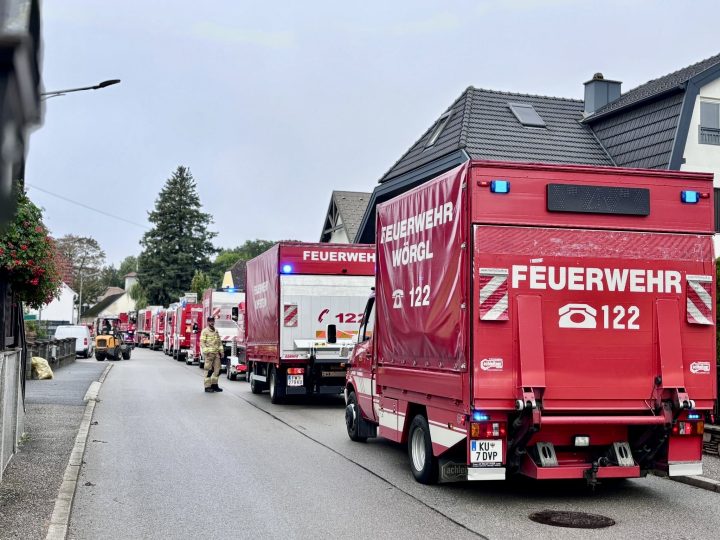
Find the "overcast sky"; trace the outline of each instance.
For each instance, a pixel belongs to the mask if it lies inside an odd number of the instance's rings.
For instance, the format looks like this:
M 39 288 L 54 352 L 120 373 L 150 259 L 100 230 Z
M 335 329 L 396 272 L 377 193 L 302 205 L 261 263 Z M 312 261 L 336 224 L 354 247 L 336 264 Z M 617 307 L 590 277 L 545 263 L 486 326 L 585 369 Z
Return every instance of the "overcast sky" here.
M 165 180 L 180 163 L 192 169 L 205 210 L 213 214 L 217 247 L 230 247 L 255 238 L 318 241 L 332 189 L 372 191 L 380 177 L 467 86 L 582 99 L 583 83 L 598 71 L 630 88 L 720 52 L 718 37 L 720 2 L 629 0 L 586 2 L 564 0 L 428 1 L 342 1 L 136 0 L 47 0 L 43 1 L 44 83 L 46 90 L 83 86 L 114 78 L 122 79 L 121 85 L 47 100 L 44 126 L 32 134 L 25 182 L 147 226 L 146 218 Z M 141 227 L 113 219 L 31 188 L 30 197 L 45 209 L 45 221 L 56 237 L 69 233 L 96 237 L 113 264 L 140 251 Z

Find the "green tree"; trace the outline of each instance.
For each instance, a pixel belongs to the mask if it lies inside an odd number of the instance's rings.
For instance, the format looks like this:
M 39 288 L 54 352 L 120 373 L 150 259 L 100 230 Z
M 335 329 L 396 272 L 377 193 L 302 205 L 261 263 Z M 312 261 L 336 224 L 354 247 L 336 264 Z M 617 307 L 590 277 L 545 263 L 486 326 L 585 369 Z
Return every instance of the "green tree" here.
M 128 274 L 132 272 L 137 272 L 138 264 L 138 258 L 132 255 L 126 257 L 120 264 L 118 270 L 119 277 L 122 279 Z
M 123 281 L 119 273 L 118 269 L 115 268 L 114 265 L 109 265 L 103 267 L 100 271 L 99 276 L 99 280 L 101 285 L 103 289 L 107 289 L 109 287 L 123 287 Z
M 257 239 L 255 240 L 249 240 L 240 246 L 229 249 L 221 249 L 212 264 L 209 277 L 214 285 L 220 286 L 225 272 L 239 260 L 249 260 L 263 253 L 278 242 L 273 241 Z
M 139 279 L 147 294 L 147 299 L 151 304 L 166 305 L 179 297 L 191 280 L 196 270 L 208 271 L 210 267 L 210 258 L 216 251 L 211 240 L 217 234 L 207 229 L 212 222 L 211 215 L 203 212 L 195 182 L 188 168 L 180 165 L 166 182 L 155 203 L 155 209 L 149 213 L 149 221 L 153 226 L 151 230 L 145 233 L 140 243 L 143 249 L 139 257 Z
M 131 299 L 135 300 L 135 308 L 138 310 L 147 307 L 148 303 L 148 298 L 145 290 L 140 283 L 136 283 L 129 289 L 128 293 Z
M 190 290 L 197 294 L 198 299 L 202 299 L 204 293 L 208 288 L 212 287 L 212 283 L 208 274 L 200 270 L 197 270 L 194 275 L 191 282 Z
M 69 284 L 73 290 L 82 295 L 82 303 L 92 305 L 95 301 L 106 289 L 102 277 L 102 272 L 105 261 L 105 254 L 96 240 L 91 237 L 86 237 L 69 234 L 57 239 L 56 244 L 58 251 L 71 266 L 72 283 Z

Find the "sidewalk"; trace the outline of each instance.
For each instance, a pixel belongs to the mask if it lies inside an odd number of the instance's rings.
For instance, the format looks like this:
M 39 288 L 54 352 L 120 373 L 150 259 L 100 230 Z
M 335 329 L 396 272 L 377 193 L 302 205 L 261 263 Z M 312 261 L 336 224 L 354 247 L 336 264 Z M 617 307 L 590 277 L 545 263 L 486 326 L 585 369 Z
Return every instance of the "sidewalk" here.
M 85 406 L 83 399 L 90 384 L 100 377 L 108 363 L 89 360 L 79 361 L 55 371 L 55 380 L 28 380 L 26 390 L 26 414 L 25 425 L 26 437 L 7 469 L 0 490 L 0 539 L 44 539 L 46 534 L 63 474 L 68 462 Z

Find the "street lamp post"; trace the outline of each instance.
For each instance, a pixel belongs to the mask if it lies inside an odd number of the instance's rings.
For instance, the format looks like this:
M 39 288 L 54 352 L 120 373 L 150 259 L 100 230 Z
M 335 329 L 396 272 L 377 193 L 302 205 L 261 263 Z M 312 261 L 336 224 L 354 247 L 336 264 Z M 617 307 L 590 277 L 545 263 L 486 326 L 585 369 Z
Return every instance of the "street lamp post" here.
M 64 95 L 68 93 L 84 91 L 91 90 L 96 90 L 108 87 L 119 83 L 122 81 L 119 79 L 113 79 L 104 81 L 92 86 L 81 87 L 55 91 L 45 92 L 40 94 L 41 99 L 45 100 L 50 98 Z

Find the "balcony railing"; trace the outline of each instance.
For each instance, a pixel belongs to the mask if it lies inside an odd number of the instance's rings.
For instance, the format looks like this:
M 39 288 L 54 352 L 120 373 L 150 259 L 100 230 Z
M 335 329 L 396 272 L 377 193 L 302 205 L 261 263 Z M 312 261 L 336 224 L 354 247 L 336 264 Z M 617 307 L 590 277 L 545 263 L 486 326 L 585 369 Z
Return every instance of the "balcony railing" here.
M 720 145 L 720 129 L 700 126 L 699 129 L 699 143 L 702 144 Z

